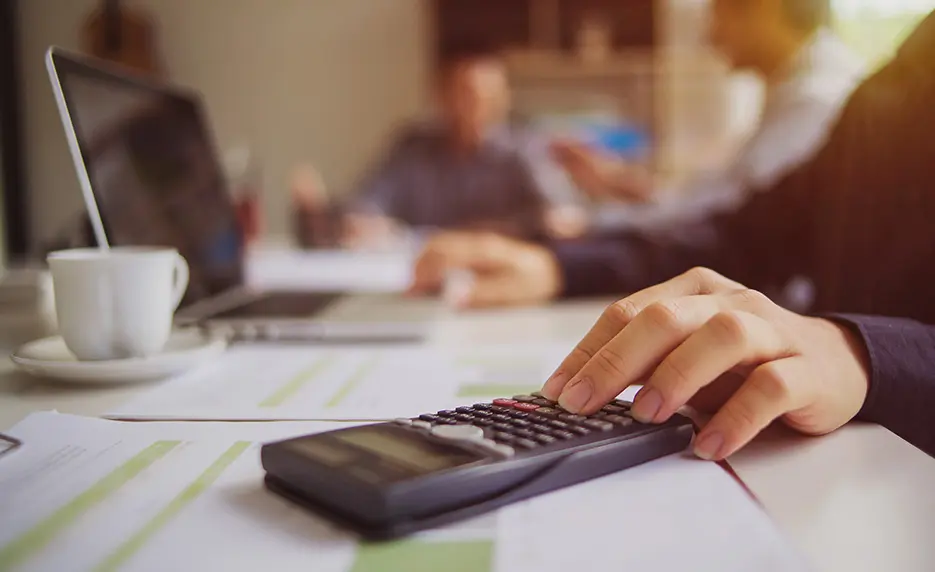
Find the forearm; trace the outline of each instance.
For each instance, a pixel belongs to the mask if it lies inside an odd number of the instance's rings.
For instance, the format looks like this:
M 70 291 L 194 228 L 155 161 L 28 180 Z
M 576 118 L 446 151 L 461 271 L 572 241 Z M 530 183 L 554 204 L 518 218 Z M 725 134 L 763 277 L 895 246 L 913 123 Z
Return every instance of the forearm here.
M 617 295 L 640 290 L 669 279 L 695 266 L 711 265 L 714 247 L 712 235 L 705 228 L 699 227 L 692 234 L 696 240 L 690 241 L 687 232 L 679 238 L 669 237 L 663 241 L 637 234 L 590 238 L 571 241 L 554 241 L 549 245 L 559 264 L 565 286 L 563 293 L 564 297 L 575 297 L 605 295 Z
M 839 320 L 849 325 L 862 337 L 867 349 L 870 362 L 870 385 L 865 404 L 858 415 L 859 419 L 880 424 L 927 453 L 935 457 L 935 365 L 935 327 L 904 319 L 856 316 L 841 316 Z

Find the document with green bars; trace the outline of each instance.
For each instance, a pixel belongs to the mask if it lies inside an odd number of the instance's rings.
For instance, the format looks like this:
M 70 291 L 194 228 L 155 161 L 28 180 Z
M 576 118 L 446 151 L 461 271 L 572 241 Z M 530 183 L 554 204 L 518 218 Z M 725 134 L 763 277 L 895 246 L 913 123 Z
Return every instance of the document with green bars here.
M 108 414 L 113 419 L 244 420 L 370 420 L 391 419 L 538 390 L 570 349 L 564 345 L 548 345 L 472 347 L 457 350 L 421 347 L 386 349 L 339 348 L 321 349 L 269 347 L 242 347 L 233 349 L 211 367 L 184 375 L 159 386 Z
M 802 570 L 801 562 L 742 488 L 716 465 L 675 456 L 522 503 L 453 526 L 386 543 L 366 543 L 264 489 L 259 444 L 296 435 L 329 430 L 348 424 L 320 422 L 249 423 L 172 422 L 128 423 L 39 412 L 10 431 L 26 445 L 0 460 L 0 571 L 260 570 L 334 572 L 551 572 L 612 569 L 716 569 L 722 572 Z

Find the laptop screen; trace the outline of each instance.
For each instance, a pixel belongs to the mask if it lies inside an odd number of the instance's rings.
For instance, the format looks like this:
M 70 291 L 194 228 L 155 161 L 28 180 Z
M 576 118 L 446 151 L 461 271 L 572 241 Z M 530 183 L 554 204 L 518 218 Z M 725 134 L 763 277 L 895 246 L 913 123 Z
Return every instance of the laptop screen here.
M 243 279 L 243 247 L 235 210 L 229 197 L 199 98 L 195 95 L 147 81 L 125 78 L 55 53 L 53 59 L 76 138 L 111 246 L 152 245 L 175 247 L 186 258 L 191 269 L 190 285 L 185 301 L 186 305 L 241 284 Z

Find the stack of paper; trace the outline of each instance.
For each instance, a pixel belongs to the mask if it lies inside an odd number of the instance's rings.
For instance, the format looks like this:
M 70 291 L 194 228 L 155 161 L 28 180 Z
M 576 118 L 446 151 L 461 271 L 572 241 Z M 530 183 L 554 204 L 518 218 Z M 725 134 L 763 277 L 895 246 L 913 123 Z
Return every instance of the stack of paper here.
M 408 416 L 538 390 L 571 348 L 564 344 L 546 345 L 493 346 L 458 350 L 422 347 L 403 349 L 367 348 L 235 347 L 210 367 L 198 370 L 158 386 L 141 397 L 109 413 L 108 417 L 118 419 L 245 420 L 379 420 Z
M 318 572 L 406 572 L 436 570 L 450 572 L 564 572 L 568 570 L 714 570 L 730 572 L 803 570 L 804 566 L 763 513 L 734 480 L 714 464 L 675 456 L 518 504 L 465 523 L 390 543 L 368 544 L 263 489 L 258 452 L 261 442 L 293 435 L 328 430 L 334 423 L 157 423 L 133 424 L 36 413 L 11 431 L 26 445 L 0 459 L 0 570 L 314 570 Z

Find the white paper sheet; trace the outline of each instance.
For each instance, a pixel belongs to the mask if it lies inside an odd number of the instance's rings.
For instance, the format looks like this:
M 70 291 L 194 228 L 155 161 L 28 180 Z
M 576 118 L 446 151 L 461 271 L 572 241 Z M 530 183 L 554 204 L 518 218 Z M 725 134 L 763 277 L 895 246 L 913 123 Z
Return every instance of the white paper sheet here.
M 251 250 L 247 260 L 246 281 L 253 286 L 266 288 L 361 292 L 404 292 L 411 284 L 416 251 L 403 250 L 391 252 L 307 251 L 285 247 L 262 247 Z
M 0 570 L 314 570 L 318 572 L 407 572 L 423 570 L 454 572 L 566 572 L 570 570 L 648 570 L 787 571 L 804 569 L 803 563 L 740 486 L 716 465 L 681 457 L 672 457 L 521 503 L 458 525 L 385 544 L 359 544 L 356 538 L 263 489 L 258 442 L 332 428 L 328 423 L 123 423 L 52 414 L 35 414 L 11 431 L 27 445 L 0 463 Z
M 520 345 L 456 350 L 427 347 L 392 348 L 385 347 L 316 349 L 297 347 L 235 347 L 213 365 L 169 381 L 109 413 L 107 417 L 124 419 L 251 420 L 344 420 L 393 419 L 537 390 L 569 351 L 570 345 Z

